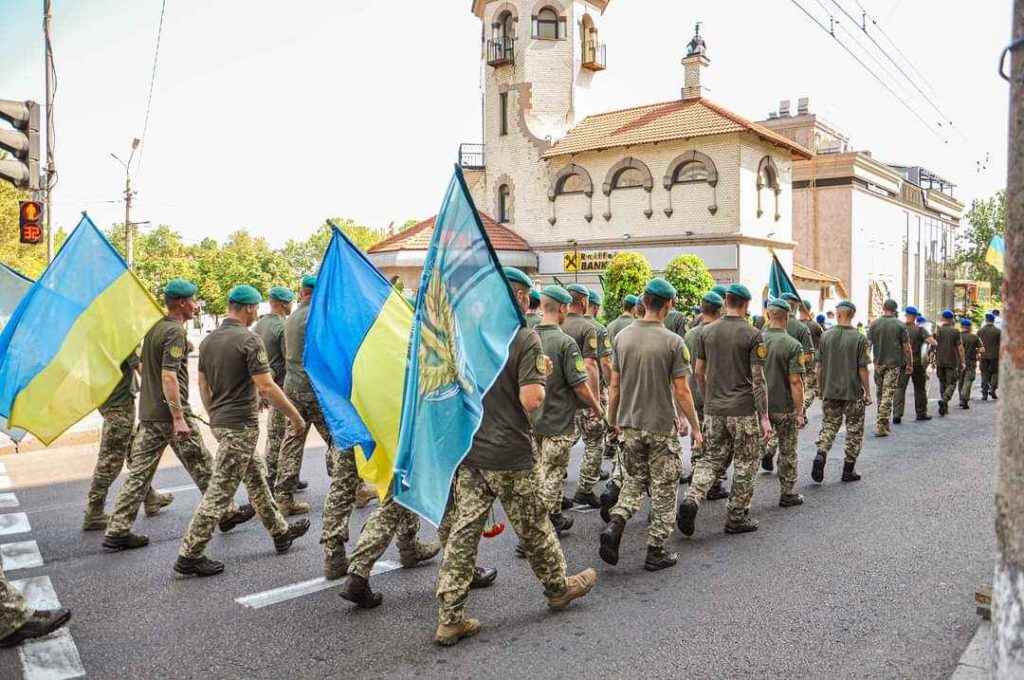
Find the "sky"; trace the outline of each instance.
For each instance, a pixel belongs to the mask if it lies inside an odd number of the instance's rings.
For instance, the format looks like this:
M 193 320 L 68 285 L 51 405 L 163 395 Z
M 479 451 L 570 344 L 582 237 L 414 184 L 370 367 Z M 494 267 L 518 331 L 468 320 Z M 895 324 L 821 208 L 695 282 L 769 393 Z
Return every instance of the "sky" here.
M 378 230 L 436 214 L 461 142 L 480 142 L 480 26 L 467 0 L 376 1 L 314 0 L 292 3 L 246 0 L 167 0 L 148 130 L 132 167 L 134 188 L 133 220 L 171 225 L 192 242 L 246 228 L 276 245 L 310 234 L 328 215 L 349 218 Z M 854 146 L 886 162 L 924 166 L 957 184 L 957 199 L 985 198 L 1005 186 L 1008 84 L 997 76 L 997 60 L 1010 35 L 1011 0 L 704 0 L 612 0 L 598 24 L 608 48 L 609 69 L 597 75 L 591 96 L 597 112 L 678 98 L 682 80 L 681 58 L 699 19 L 712 63 L 703 76 L 708 98 L 751 120 L 764 119 L 782 100 L 810 96 L 812 109 L 850 135 Z M 84 209 L 103 227 L 123 220 L 124 169 L 110 154 L 127 158 L 132 138 L 143 135 L 162 0 L 54 0 L 53 35 L 58 84 L 55 106 L 59 182 L 53 196 L 55 225 L 73 227 Z M 44 100 L 42 0 L 0 0 L 0 98 Z M 836 3 L 858 17 L 861 3 L 924 77 L 915 81 L 945 115 L 945 119 L 906 81 L 893 86 L 930 125 L 918 120 L 794 5 L 797 1 L 827 25 L 831 13 L 838 21 L 837 36 L 860 53 L 849 31 L 868 46 L 866 35 L 843 15 Z M 876 72 L 896 69 L 882 56 L 861 58 Z M 899 60 L 898 55 L 869 21 L 868 31 Z M 932 127 L 939 120 L 953 121 L 937 134 Z

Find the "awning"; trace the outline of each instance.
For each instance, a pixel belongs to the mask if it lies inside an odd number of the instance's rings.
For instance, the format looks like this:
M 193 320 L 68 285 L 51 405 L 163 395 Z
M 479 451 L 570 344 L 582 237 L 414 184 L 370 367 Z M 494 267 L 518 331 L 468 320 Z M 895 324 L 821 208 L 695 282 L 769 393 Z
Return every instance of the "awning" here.
M 842 298 L 848 298 L 849 294 L 844 284 L 839 278 L 807 267 L 798 263 L 794 263 L 793 268 L 793 276 L 794 282 L 799 287 L 801 283 L 806 283 L 817 286 L 830 285 L 835 286 Z

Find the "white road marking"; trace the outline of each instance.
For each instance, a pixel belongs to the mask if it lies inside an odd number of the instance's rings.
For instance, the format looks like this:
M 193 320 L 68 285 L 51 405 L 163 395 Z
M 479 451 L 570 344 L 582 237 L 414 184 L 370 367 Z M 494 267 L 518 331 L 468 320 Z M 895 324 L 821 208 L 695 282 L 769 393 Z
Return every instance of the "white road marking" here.
M 49 576 L 39 576 L 11 581 L 10 585 L 23 595 L 30 607 L 34 609 L 53 609 L 61 606 Z
M 187 484 L 184 485 L 173 487 L 157 489 L 157 492 L 163 494 L 171 493 L 175 493 L 194 490 L 198 491 L 198 487 L 194 484 Z
M 0 490 L 4 491 L 12 489 L 12 484 L 9 476 L 5 475 L 0 475 Z
M 0 462 L 0 474 L 7 474 L 6 465 L 4 462 Z
M 581 514 L 584 514 L 596 511 L 599 508 L 593 508 L 588 505 L 575 505 L 570 509 Z
M 15 494 L 13 493 L 0 493 L 0 509 L 18 507 L 20 504 Z
M 0 514 L 0 536 L 31 532 L 31 527 L 27 515 L 23 512 L 14 513 Z
M 342 580 L 328 581 L 322 577 L 288 585 L 254 594 L 236 598 L 236 602 L 244 607 L 256 609 L 283 602 L 292 599 L 339 586 Z M 400 563 L 385 560 L 379 560 L 371 571 L 371 575 L 376 575 L 399 569 Z
M 63 680 L 82 677 L 86 675 L 76 646 L 66 626 L 45 637 L 23 643 L 19 648 L 24 680 Z
M 20 569 L 32 568 L 44 565 L 36 540 L 18 542 L 0 544 L 0 563 L 5 572 Z

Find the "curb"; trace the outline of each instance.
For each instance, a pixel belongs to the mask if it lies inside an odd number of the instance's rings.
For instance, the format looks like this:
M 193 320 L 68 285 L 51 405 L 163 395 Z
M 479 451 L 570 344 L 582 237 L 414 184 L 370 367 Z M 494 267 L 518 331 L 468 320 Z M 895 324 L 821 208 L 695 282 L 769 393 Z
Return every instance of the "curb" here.
M 0 445 L 0 456 L 32 452 L 63 447 L 70 447 L 91 444 L 96 444 L 100 441 L 102 429 L 97 426 L 80 430 L 66 432 L 48 446 L 31 435 L 25 437 L 19 445 L 9 440 Z
M 950 678 L 952 680 L 979 680 L 992 678 L 991 651 L 992 642 L 991 633 L 991 621 L 983 621 L 968 646 L 961 656 Z

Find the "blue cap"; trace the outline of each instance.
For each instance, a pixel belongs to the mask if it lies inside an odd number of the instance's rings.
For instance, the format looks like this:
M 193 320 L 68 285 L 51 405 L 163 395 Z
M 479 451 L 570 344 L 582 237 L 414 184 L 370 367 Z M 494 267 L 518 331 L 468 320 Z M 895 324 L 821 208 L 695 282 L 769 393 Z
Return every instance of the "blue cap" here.
M 589 299 L 589 290 L 583 284 L 574 283 L 564 287 L 570 294 L 574 294 L 581 295 Z
M 197 291 L 197 286 L 191 282 L 180 278 L 169 281 L 165 286 L 163 292 L 166 297 L 177 299 L 186 299 L 194 296 Z
M 541 294 L 554 300 L 560 304 L 571 304 L 572 298 L 566 289 L 557 285 L 549 285 L 542 290 Z
M 819 324 L 825 323 L 827 317 L 823 314 L 818 314 L 816 317 L 816 322 Z
M 645 293 L 659 297 L 668 300 L 674 300 L 677 296 L 677 292 L 674 286 L 669 282 L 663 278 L 658 277 L 651 280 L 645 287 Z
M 302 278 L 301 284 L 303 288 L 315 288 L 316 282 L 316 277 L 311 275 L 307 275 Z
M 602 306 L 602 299 L 599 293 L 593 290 L 588 291 L 588 300 L 591 305 L 598 307 Z
M 717 309 L 719 309 L 724 305 L 724 301 L 722 297 L 717 293 L 713 291 L 710 291 L 703 296 L 702 300 Z
M 945 319 L 954 319 L 955 315 L 953 311 L 947 309 L 942 312 L 942 318 Z
M 909 315 L 915 315 L 915 316 L 919 315 L 919 312 L 917 308 L 913 306 L 909 306 L 905 308 L 905 313 Z
M 994 322 L 996 318 L 996 316 L 990 312 L 985 314 L 985 320 L 988 322 Z
M 966 318 L 961 319 L 960 324 L 963 327 L 971 327 L 972 325 L 972 320 L 969 318 L 964 317 Z
M 529 295 L 530 300 L 535 303 L 540 301 L 540 293 L 535 289 L 531 289 Z
M 922 324 L 928 322 L 927 318 L 922 315 L 919 315 L 916 321 L 917 323 Z
M 262 297 L 258 290 L 252 286 L 243 284 L 236 286 L 229 291 L 228 300 L 231 303 L 249 305 L 254 305 L 262 302 Z
M 726 286 L 722 284 L 718 284 L 714 286 L 710 289 L 724 299 L 724 296 L 727 294 L 728 290 Z
M 624 301 L 625 305 L 634 307 L 640 302 L 639 298 L 635 295 L 630 294 L 625 296 Z
M 533 282 L 525 273 L 518 269 L 513 267 L 504 267 L 503 270 L 504 275 L 508 282 L 513 283 L 518 283 L 532 289 Z
M 738 283 L 734 283 L 727 288 L 727 293 L 744 300 L 751 300 L 752 296 L 749 290 L 745 285 Z
M 290 289 L 282 286 L 274 286 L 268 292 L 268 297 L 274 300 L 287 303 L 293 301 L 294 295 Z
M 789 303 L 786 299 L 782 298 L 776 298 L 769 301 L 769 306 L 785 310 L 785 311 L 789 312 L 791 311 L 791 307 Z M 796 302 L 800 302 L 799 298 L 796 298 Z

